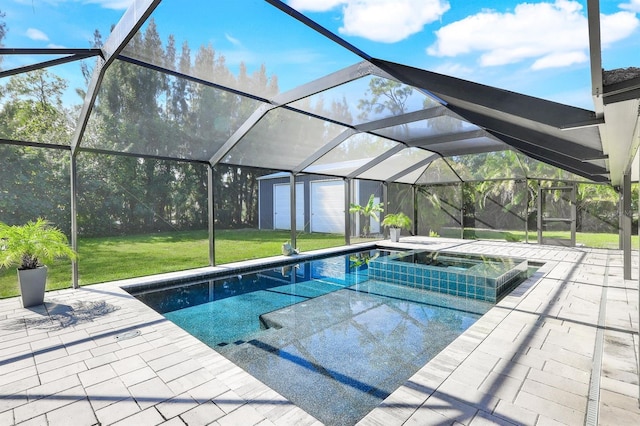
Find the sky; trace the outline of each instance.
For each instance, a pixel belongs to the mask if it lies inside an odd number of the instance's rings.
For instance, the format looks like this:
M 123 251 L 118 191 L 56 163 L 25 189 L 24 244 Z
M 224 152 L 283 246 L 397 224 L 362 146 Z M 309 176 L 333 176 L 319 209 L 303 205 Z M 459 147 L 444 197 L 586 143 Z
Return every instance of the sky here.
M 484 2 L 464 0 L 286 0 L 286 3 L 373 57 L 392 61 L 566 104 L 593 110 L 588 43 L 586 0 L 549 0 L 541 1 L 495 0 Z M 278 75 L 282 89 L 287 89 L 357 62 L 359 58 L 334 46 L 321 36 L 296 22 L 266 2 L 255 0 L 222 1 L 198 0 L 164 0 L 153 15 L 163 40 L 174 33 L 178 47 L 187 40 L 193 53 L 202 44 L 211 44 L 233 70 L 242 60 L 252 71 L 264 63 L 269 73 Z M 8 29 L 4 47 L 89 47 L 96 28 L 105 36 L 122 15 L 131 0 L 4 0 L 0 6 Z M 640 0 L 600 0 L 603 68 L 610 69 L 640 65 Z M 29 63 L 32 58 L 6 57 L 1 67 L 5 69 Z M 75 64 L 61 67 L 57 72 L 70 80 L 79 67 Z

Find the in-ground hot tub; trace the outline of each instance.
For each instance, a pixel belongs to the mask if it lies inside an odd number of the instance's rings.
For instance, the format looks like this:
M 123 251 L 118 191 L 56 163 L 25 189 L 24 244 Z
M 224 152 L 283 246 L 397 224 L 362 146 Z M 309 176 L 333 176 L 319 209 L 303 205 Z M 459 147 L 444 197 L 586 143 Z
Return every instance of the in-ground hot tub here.
M 477 254 L 464 254 L 438 251 L 418 250 L 413 250 L 374 259 L 369 262 L 369 278 L 405 285 L 457 296 L 488 301 L 495 303 L 509 290 L 514 282 L 527 276 L 528 268 L 527 260 L 518 258 L 500 257 Z

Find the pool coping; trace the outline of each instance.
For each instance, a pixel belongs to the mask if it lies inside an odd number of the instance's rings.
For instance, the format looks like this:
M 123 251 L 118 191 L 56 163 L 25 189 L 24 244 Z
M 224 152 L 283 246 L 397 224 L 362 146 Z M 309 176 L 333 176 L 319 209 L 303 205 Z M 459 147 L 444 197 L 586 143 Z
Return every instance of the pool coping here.
M 374 249 L 378 247 L 374 241 L 369 243 L 361 243 L 334 248 L 316 250 L 287 256 L 274 256 L 266 258 L 254 259 L 230 263 L 221 265 L 160 274 L 144 277 L 115 281 L 110 283 L 128 291 L 151 289 L 169 284 L 178 284 L 196 280 L 217 279 L 232 275 L 254 272 L 269 268 L 276 268 L 302 262 L 309 261 L 327 256 L 351 253 L 369 249 Z

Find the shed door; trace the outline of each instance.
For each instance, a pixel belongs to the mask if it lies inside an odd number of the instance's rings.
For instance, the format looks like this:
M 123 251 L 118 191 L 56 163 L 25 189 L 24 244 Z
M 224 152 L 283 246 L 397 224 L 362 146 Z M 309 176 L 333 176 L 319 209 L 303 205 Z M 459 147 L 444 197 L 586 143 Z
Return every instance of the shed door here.
M 339 181 L 327 181 L 311 182 L 311 232 L 340 233 L 344 234 L 345 226 L 345 218 L 344 207 L 345 203 L 344 184 L 341 180 Z
M 290 212 L 290 184 L 276 184 L 274 187 L 274 229 L 290 230 L 291 225 Z M 301 183 L 296 183 L 296 230 L 304 230 L 304 185 Z

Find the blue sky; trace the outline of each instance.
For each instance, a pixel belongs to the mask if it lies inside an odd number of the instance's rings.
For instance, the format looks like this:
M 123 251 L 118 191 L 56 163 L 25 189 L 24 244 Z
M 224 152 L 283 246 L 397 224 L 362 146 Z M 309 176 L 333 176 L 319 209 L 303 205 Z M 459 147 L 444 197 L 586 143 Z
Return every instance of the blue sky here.
M 591 96 L 586 9 L 586 1 L 562 0 L 533 1 L 499 0 L 484 3 L 466 0 L 286 0 L 290 5 L 372 56 L 393 61 L 567 104 L 593 109 Z M 303 28 L 268 4 L 258 0 L 221 1 L 199 0 L 186 1 L 166 0 L 154 14 L 163 41 L 170 34 L 175 34 L 178 47 L 187 39 L 193 53 L 200 44 L 210 43 L 232 68 L 243 60 L 252 70 L 264 63 L 269 73 L 278 74 L 283 89 L 349 65 L 358 59 L 337 50 L 316 34 Z M 0 7 L 9 30 L 4 47 L 89 47 L 95 28 L 108 35 L 110 26 L 118 21 L 131 0 L 5 0 Z M 601 0 L 603 67 L 607 69 L 640 65 L 640 0 Z M 9 68 L 29 58 L 6 57 L 2 67 Z M 72 68 L 64 68 L 61 73 L 73 73 Z M 189 14 L 188 8 L 201 12 Z

